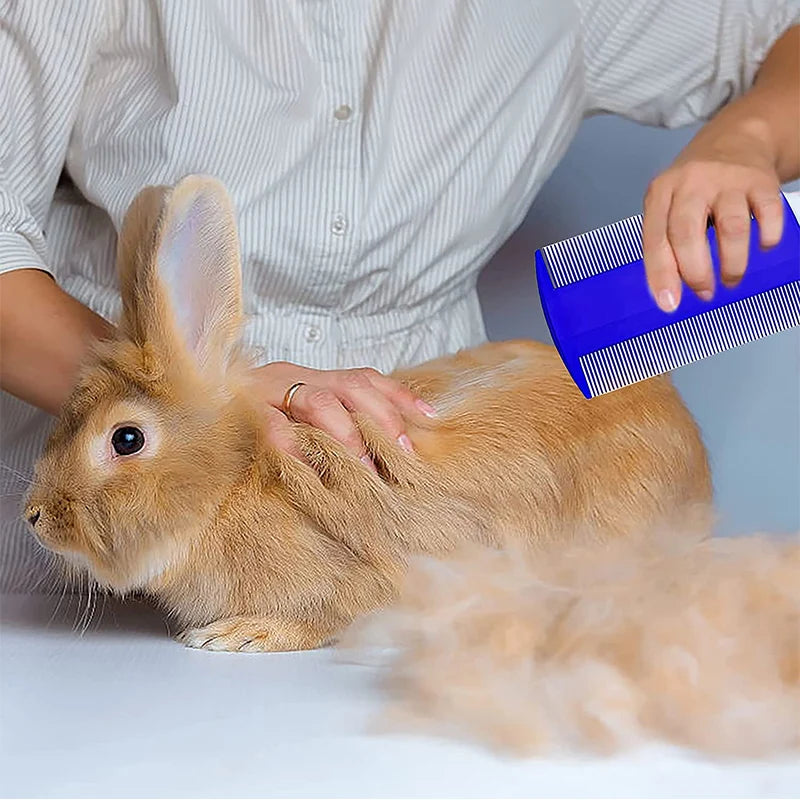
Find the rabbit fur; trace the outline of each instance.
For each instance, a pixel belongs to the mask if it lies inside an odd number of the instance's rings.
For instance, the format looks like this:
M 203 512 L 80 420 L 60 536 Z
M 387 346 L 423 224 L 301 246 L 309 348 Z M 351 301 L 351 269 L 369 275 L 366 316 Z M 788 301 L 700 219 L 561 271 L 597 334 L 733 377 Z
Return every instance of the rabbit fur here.
M 251 389 L 251 360 L 239 344 L 243 318 L 239 253 L 234 211 L 223 186 L 213 178 L 193 174 L 172 187 L 148 187 L 135 198 L 125 219 L 117 248 L 123 310 L 116 336 L 95 346 L 37 464 L 26 514 L 39 516 L 33 531 L 40 543 L 117 595 L 143 591 L 180 622 L 183 643 L 208 649 L 273 651 L 315 648 L 334 641 L 353 620 L 396 599 L 410 558 L 424 554 L 440 557 L 468 543 L 497 548 L 515 542 L 526 551 L 574 541 L 616 541 L 657 526 L 678 530 L 705 530 L 704 511 L 710 507 L 711 485 L 706 455 L 697 426 L 667 377 L 656 378 L 587 402 L 577 390 L 552 346 L 522 341 L 488 344 L 393 373 L 439 411 L 437 418 L 407 420 L 414 453 L 408 454 L 363 418 L 356 419 L 379 474 L 372 473 L 323 432 L 299 423 L 293 427 L 308 464 L 269 447 Z M 135 425 L 144 433 L 145 447 L 135 455 L 116 457 L 110 436 L 122 425 Z
M 645 536 L 533 550 L 493 550 L 481 545 L 465 545 L 446 559 L 416 558 L 394 605 L 356 621 L 339 642 L 351 658 L 376 664 L 388 705 L 377 721 L 388 730 L 421 731 L 480 742 L 503 753 L 526 756 L 579 750 L 602 756 L 658 740 L 715 757 L 756 758 L 796 754 L 800 746 L 800 542 L 797 537 L 758 535 L 704 538 L 678 536 L 669 528 Z

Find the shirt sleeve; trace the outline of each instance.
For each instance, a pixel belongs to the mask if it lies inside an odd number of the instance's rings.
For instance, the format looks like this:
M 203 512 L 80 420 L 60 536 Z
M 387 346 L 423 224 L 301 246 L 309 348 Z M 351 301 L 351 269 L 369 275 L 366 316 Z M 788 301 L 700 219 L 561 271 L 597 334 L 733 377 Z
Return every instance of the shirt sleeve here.
M 85 0 L 42 2 L 35 0 L 0 0 L 0 273 L 16 269 L 33 267 L 50 272 L 44 230 L 45 221 L 65 159 L 68 144 L 89 67 L 89 56 L 95 32 L 98 9 L 96 3 Z
M 646 124 L 674 127 L 709 118 L 723 105 L 749 88 L 761 63 L 776 40 L 793 25 L 800 23 L 800 0 L 575 0 L 578 8 L 585 67 L 587 114 L 606 112 L 615 113 Z

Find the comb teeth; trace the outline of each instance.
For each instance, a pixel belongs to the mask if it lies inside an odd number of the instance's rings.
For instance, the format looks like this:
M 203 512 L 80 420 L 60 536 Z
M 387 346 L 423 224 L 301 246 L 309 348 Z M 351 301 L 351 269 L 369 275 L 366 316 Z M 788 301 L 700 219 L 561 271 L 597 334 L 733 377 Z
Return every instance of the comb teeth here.
M 795 281 L 771 290 L 674 323 L 580 357 L 579 361 L 592 397 L 604 394 L 755 340 L 800 325 L 800 281 Z
M 642 215 L 635 215 L 599 229 L 570 238 L 558 243 L 541 248 L 542 255 L 554 288 L 558 288 L 636 261 L 643 259 L 642 236 Z

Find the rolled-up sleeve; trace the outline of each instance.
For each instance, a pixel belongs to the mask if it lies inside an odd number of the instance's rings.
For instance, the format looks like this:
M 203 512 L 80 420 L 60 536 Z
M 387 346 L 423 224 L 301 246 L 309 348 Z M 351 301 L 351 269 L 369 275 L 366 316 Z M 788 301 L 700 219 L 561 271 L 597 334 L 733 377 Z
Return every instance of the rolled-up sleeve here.
M 579 14 L 585 66 L 587 114 L 606 112 L 615 113 L 647 124 L 673 127 L 709 118 L 723 105 L 750 88 L 761 63 L 776 40 L 793 25 L 800 24 L 800 0 L 575 0 Z
M 86 76 L 98 26 L 98 5 L 90 0 L 47 2 L 43 0 L 0 0 L 0 273 L 15 269 L 32 267 L 50 272 L 44 228 L 46 217 L 62 168 Z

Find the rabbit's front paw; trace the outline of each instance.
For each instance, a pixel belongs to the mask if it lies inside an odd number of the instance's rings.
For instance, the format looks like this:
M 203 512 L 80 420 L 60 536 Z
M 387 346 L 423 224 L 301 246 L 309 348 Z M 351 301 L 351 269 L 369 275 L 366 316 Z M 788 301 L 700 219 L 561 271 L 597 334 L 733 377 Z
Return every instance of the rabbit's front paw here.
M 269 652 L 313 649 L 323 645 L 331 638 L 322 634 L 320 630 L 305 622 L 282 620 L 266 617 L 233 617 L 219 620 L 199 628 L 187 628 L 175 638 L 187 647 L 219 651 L 260 652 Z

